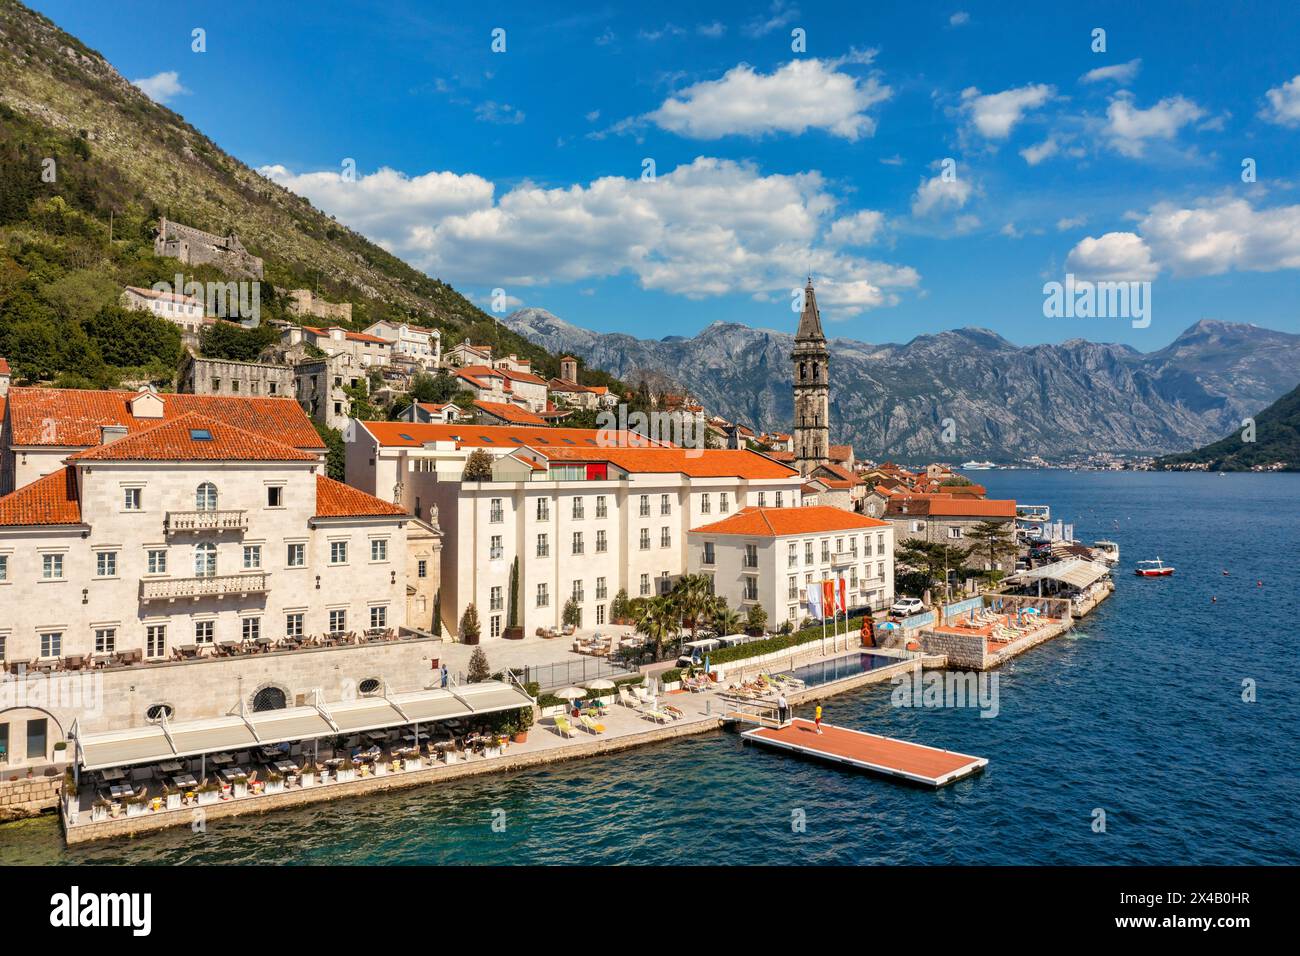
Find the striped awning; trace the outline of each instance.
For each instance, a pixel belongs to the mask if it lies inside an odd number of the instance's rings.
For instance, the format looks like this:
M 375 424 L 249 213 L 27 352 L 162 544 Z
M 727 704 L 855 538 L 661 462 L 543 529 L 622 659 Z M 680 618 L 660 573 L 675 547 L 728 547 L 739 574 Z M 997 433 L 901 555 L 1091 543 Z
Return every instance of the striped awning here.
M 1079 589 L 1087 587 L 1110 574 L 1110 568 L 1103 564 L 1081 559 L 1070 559 L 1057 562 L 1014 575 L 1007 580 L 1022 582 L 1029 582 L 1039 580 L 1054 580 Z

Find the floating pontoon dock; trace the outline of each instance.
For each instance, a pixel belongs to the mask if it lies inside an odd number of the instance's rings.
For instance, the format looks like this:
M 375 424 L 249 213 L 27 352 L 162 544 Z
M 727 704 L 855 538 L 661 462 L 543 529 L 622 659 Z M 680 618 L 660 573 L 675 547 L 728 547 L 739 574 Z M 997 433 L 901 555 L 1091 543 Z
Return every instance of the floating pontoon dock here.
M 822 725 L 823 735 L 817 735 L 813 721 L 797 718 L 780 728 L 764 726 L 742 732 L 742 739 L 811 757 L 830 761 L 936 788 L 944 786 L 983 769 L 988 763 L 987 759 L 826 724 Z

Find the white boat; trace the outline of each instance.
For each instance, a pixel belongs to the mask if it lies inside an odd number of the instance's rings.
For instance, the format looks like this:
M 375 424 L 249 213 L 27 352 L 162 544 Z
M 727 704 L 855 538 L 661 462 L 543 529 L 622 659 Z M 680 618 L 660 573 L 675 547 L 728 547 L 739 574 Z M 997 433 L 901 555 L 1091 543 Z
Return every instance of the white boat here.
M 990 461 L 969 461 L 960 466 L 962 470 L 990 470 L 996 468 L 996 464 Z
M 1116 566 L 1119 562 L 1120 558 L 1120 549 L 1116 542 L 1108 540 L 1098 540 L 1093 542 L 1092 547 L 1106 564 L 1112 567 Z
M 1169 576 L 1175 573 L 1175 569 L 1171 566 L 1167 566 L 1158 558 L 1151 560 L 1138 561 L 1134 572 L 1137 576 L 1146 577 Z

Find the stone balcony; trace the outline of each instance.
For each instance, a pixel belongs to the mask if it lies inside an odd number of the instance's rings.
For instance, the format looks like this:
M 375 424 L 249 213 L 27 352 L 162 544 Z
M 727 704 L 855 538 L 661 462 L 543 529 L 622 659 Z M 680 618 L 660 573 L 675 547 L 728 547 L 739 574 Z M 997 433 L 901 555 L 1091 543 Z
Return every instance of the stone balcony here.
M 172 578 L 142 580 L 140 584 L 140 600 L 145 602 L 163 600 L 168 601 L 187 598 L 238 596 L 267 593 L 270 589 L 269 574 L 265 572 L 253 572 L 244 574 L 204 577 Z
M 216 510 L 212 511 L 195 511 L 167 512 L 165 526 L 167 533 L 239 532 L 246 532 L 248 528 L 248 520 L 246 511 Z

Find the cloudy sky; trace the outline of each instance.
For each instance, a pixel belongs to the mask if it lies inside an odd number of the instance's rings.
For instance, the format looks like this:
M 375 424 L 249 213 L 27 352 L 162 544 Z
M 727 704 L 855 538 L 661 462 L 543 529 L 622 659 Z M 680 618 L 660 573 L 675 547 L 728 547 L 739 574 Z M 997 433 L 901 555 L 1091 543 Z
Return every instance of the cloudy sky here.
M 538 4 L 437 5 L 409 0 L 283 5 L 40 0 L 34 5 L 106 56 L 145 92 L 181 113 L 231 153 L 487 307 L 492 289 L 587 327 L 650 336 L 693 333 L 716 319 L 792 329 L 791 291 L 811 269 L 831 332 L 883 343 L 968 324 L 990 327 L 1020 344 L 1084 337 L 1158 349 L 1200 317 L 1300 330 L 1300 7 L 1287 5 L 1035 4 L 1008 16 L 1005 4 L 656 4 L 595 6 L 561 19 Z M 1152 323 L 1142 330 L 1121 319 L 1044 319 L 1043 283 L 1081 278 L 1152 281 Z M 205 30 L 205 52 L 192 51 L 193 29 Z

